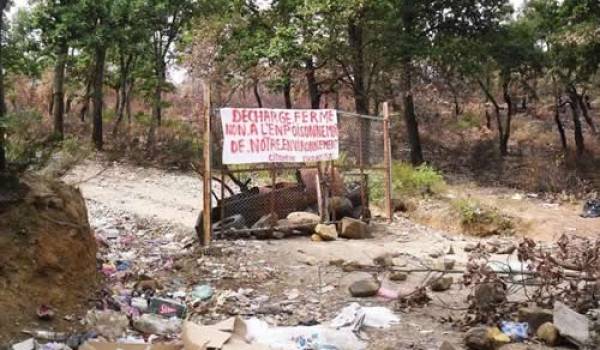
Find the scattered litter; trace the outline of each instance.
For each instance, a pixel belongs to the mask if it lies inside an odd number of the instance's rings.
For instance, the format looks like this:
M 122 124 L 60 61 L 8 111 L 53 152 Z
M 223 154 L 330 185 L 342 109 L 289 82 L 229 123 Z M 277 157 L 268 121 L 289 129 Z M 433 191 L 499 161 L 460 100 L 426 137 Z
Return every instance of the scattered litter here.
M 182 320 L 176 317 L 168 318 L 164 318 L 154 314 L 144 314 L 133 321 L 133 327 L 142 333 L 147 334 L 156 334 L 163 335 L 176 334 L 180 332 L 182 323 Z
M 198 285 L 194 287 L 191 293 L 191 295 L 194 301 L 195 300 L 204 301 L 209 299 L 213 297 L 214 291 L 210 285 L 206 284 L 202 285 Z
M 377 296 L 382 297 L 387 299 L 391 299 L 393 300 L 398 298 L 399 294 L 397 291 L 388 288 L 382 287 L 378 290 L 377 295 Z
M 524 322 L 501 321 L 501 331 L 512 339 L 518 341 L 523 341 L 529 337 L 529 323 Z
M 340 311 L 340 313 L 331 321 L 330 325 L 335 328 L 340 328 L 355 324 L 358 320 L 363 319 L 362 324 L 367 327 L 378 328 L 387 328 L 400 322 L 400 318 L 387 308 L 383 307 L 363 307 L 357 303 L 351 303 Z
M 50 306 L 43 304 L 37 308 L 36 313 L 38 317 L 40 320 L 49 321 L 53 319 L 54 318 L 55 312 Z
M 186 305 L 179 302 L 175 300 L 166 298 L 151 298 L 148 309 L 149 312 L 165 317 L 171 317 L 184 318 L 186 313 L 187 309 Z
M 34 338 L 30 338 L 26 340 L 16 344 L 12 345 L 12 350 L 34 350 L 36 347 L 36 343 Z

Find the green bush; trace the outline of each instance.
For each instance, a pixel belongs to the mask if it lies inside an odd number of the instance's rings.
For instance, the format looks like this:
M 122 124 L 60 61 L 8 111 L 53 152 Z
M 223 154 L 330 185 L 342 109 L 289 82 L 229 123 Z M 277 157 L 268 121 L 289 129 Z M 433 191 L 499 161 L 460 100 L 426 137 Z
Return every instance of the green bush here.
M 446 189 L 446 184 L 442 175 L 431 166 L 425 165 L 414 167 L 409 164 L 401 162 L 397 162 L 392 165 L 392 186 L 393 196 L 406 196 L 429 195 L 442 194 Z M 384 191 L 383 174 L 380 172 L 369 174 L 369 193 L 371 200 L 375 203 L 381 203 L 384 197 Z
M 486 236 L 494 234 L 511 234 L 514 227 L 510 217 L 502 214 L 497 209 L 486 206 L 473 199 L 457 199 L 452 202 L 452 206 L 458 214 L 460 219 L 460 223 L 467 232 L 479 236 Z
M 460 130 L 464 130 L 469 129 L 480 126 L 480 119 L 476 113 L 472 111 L 465 111 L 458 119 L 456 123 L 456 128 Z
M 27 110 L 23 111 L 8 113 L 4 121 L 7 132 L 7 145 L 6 147 L 8 162 L 20 166 L 25 166 L 29 164 L 40 160 L 44 155 L 45 144 L 47 141 L 47 135 L 46 128 L 43 123 L 42 116 L 38 111 Z

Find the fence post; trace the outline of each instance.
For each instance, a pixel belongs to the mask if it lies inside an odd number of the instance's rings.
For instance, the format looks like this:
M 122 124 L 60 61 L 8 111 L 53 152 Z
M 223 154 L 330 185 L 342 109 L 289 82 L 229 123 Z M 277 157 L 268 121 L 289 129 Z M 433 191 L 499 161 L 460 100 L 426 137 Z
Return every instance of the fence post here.
M 384 180 L 385 203 L 384 204 L 385 212 L 388 218 L 388 222 L 392 222 L 393 218 L 392 197 L 392 176 L 391 172 L 392 168 L 391 143 L 390 132 L 390 122 L 389 109 L 388 102 L 384 102 L 383 105 L 384 125 L 383 123 L 384 141 L 384 165 L 385 169 Z
M 211 100 L 210 85 L 205 82 L 203 86 L 204 127 L 204 149 L 203 147 L 204 163 L 203 190 L 203 228 L 202 245 L 208 247 L 211 241 L 212 227 L 211 217 L 212 205 L 211 199 L 212 183 L 212 159 L 211 155 L 212 151 L 211 128 Z

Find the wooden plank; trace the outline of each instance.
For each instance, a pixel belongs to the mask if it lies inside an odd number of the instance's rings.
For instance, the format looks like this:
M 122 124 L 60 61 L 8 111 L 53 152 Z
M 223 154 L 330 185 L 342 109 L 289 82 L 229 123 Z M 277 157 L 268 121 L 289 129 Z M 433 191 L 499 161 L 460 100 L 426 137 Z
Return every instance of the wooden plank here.
M 203 150 L 204 156 L 203 196 L 203 227 L 202 246 L 207 247 L 210 245 L 212 233 L 212 224 L 211 220 L 212 202 L 211 194 L 212 188 L 212 161 L 211 152 L 212 148 L 211 131 L 212 126 L 211 119 L 211 100 L 210 85 L 206 83 L 203 84 L 204 126 L 204 146 Z
M 391 222 L 393 218 L 392 197 L 392 176 L 391 172 L 392 168 L 391 145 L 390 130 L 390 119 L 388 102 L 383 102 L 383 109 L 384 119 L 383 123 L 384 141 L 384 168 L 385 166 L 384 175 L 384 207 L 388 222 Z

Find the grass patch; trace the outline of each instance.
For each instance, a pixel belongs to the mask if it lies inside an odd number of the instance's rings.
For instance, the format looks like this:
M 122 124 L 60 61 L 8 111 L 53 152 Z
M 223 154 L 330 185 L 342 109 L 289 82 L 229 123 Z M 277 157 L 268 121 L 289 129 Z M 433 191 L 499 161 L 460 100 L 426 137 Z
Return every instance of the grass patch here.
M 409 164 L 401 162 L 397 162 L 392 165 L 392 191 L 394 197 L 405 197 L 424 196 L 441 194 L 446 191 L 447 185 L 441 173 L 430 166 L 424 165 L 414 167 Z M 383 175 L 380 171 L 369 175 L 369 190 L 370 198 L 374 203 L 379 204 L 383 201 L 384 195 L 384 190 Z
M 458 199 L 451 202 L 453 208 L 459 216 L 461 226 L 467 233 L 479 236 L 488 236 L 498 234 L 513 234 L 514 225 L 510 217 L 499 212 L 498 209 L 486 206 L 475 200 L 471 199 Z
M 456 129 L 461 130 L 466 130 L 474 128 L 479 127 L 481 122 L 479 117 L 475 112 L 471 111 L 465 111 L 457 120 L 455 125 Z

